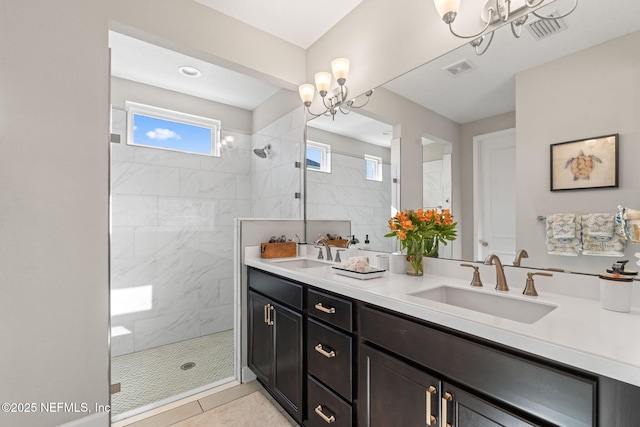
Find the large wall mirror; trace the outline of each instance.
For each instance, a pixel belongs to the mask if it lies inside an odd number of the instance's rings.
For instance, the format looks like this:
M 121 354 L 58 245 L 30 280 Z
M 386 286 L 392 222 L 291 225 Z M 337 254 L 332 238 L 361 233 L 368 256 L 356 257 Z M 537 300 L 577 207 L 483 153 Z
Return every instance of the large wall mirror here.
M 545 222 L 537 217 L 564 212 L 585 213 L 615 212 L 618 205 L 640 208 L 640 196 L 634 163 L 640 154 L 637 147 L 640 136 L 637 105 L 640 99 L 640 52 L 637 48 L 640 42 L 640 4 L 630 0 L 619 0 L 614 2 L 581 2 L 574 13 L 563 19 L 558 28 L 549 27 L 541 33 L 535 18 L 530 17 L 520 38 L 514 38 L 509 27 L 497 29 L 492 45 L 484 55 L 477 56 L 471 47 L 466 45 L 389 82 L 381 87 L 444 117 L 458 127 L 460 137 L 447 141 L 432 137 L 428 131 L 423 135 L 423 157 L 408 165 L 405 158 L 401 168 L 424 168 L 423 203 L 425 207 L 450 206 L 460 224 L 460 237 L 452 245 L 452 257 L 479 261 L 489 252 L 500 253 L 505 264 L 510 264 L 517 249 L 526 248 L 530 257 L 522 261 L 523 266 L 593 273 L 602 271 L 621 257 L 548 255 L 545 243 Z M 619 187 L 610 189 L 551 192 L 549 188 L 549 146 L 556 143 L 616 133 L 620 134 Z M 560 13 L 570 7 L 570 1 L 559 0 L 541 10 L 543 14 Z M 480 166 L 490 144 L 506 144 L 484 160 L 494 163 L 480 176 Z M 504 185 L 492 195 L 477 196 L 482 192 L 481 181 Z M 340 133 L 336 122 L 346 122 L 346 116 L 339 116 L 323 132 Z M 632 258 L 638 247 L 628 244 L 624 256 Z M 506 249 L 498 247 L 497 240 L 507 237 Z M 486 229 L 492 227 L 494 236 L 488 238 Z M 370 109 L 376 109 L 374 92 Z

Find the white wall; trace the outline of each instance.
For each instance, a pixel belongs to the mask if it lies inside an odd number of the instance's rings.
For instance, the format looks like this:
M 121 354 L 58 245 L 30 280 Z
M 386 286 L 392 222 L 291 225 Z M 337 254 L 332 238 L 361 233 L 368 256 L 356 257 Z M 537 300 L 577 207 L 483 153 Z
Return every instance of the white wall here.
M 95 404 L 109 404 L 108 339 L 108 299 L 109 279 L 108 260 L 109 78 L 106 19 L 102 13 L 103 2 L 95 0 L 45 2 L 32 0 L 2 3 L 0 54 L 3 63 L 0 80 L 0 289 L 0 335 L 2 339 L 2 362 L 0 366 L 0 402 L 87 402 L 92 409 Z M 0 413 L 0 425 L 37 427 L 57 425 L 87 415 L 73 412 L 45 413 L 38 408 L 37 413 Z M 101 422 L 107 426 L 106 413 Z
M 570 257 L 552 256 L 546 255 L 544 223 L 536 220 L 536 216 L 564 212 L 586 213 L 599 212 L 615 212 L 619 204 L 637 209 L 640 205 L 640 196 L 637 164 L 640 154 L 640 31 L 518 74 L 516 78 L 517 144 L 517 246 L 527 248 L 532 265 L 563 268 L 580 271 L 602 271 L 618 258 L 586 256 Z M 549 145 L 556 143 L 611 134 L 620 133 L 619 188 L 608 189 L 550 192 Z M 637 245 L 627 245 L 627 255 L 631 260 L 638 249 Z

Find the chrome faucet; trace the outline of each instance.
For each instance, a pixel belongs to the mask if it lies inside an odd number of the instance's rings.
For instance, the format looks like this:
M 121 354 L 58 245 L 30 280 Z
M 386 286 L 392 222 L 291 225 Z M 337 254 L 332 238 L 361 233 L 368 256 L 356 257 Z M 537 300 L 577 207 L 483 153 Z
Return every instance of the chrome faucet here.
M 494 254 L 491 254 L 484 260 L 484 264 L 489 265 L 496 265 L 496 284 L 495 289 L 499 291 L 507 291 L 509 290 L 504 272 L 503 266 L 498 256 Z
M 520 266 L 522 257 L 523 258 L 528 258 L 528 254 L 526 250 L 522 249 L 520 249 L 516 254 L 515 258 L 513 262 L 513 266 Z
M 333 256 L 331 251 L 331 247 L 328 243 L 326 237 L 321 237 L 315 242 L 315 246 L 319 248 L 320 248 L 320 253 L 319 251 L 318 259 L 322 259 L 322 247 L 323 245 L 326 249 L 326 254 L 327 252 L 326 260 L 329 261 L 333 261 Z

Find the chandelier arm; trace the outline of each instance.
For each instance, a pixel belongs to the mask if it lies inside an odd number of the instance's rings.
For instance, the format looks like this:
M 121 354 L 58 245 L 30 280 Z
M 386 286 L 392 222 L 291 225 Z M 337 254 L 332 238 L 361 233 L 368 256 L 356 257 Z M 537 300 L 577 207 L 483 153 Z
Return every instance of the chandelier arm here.
M 348 104 L 350 108 L 361 108 L 367 105 L 370 99 L 371 94 L 368 91 L 366 94 L 366 99 L 364 103 L 360 105 L 353 105 L 355 100 L 356 99 L 349 104 L 348 102 Z
M 566 17 L 572 13 L 577 7 L 578 3 L 578 0 L 574 0 L 574 3 L 571 9 L 567 12 L 561 15 L 557 16 L 549 17 L 538 14 L 537 11 L 532 11 L 531 13 L 535 16 L 540 19 L 548 20 L 552 20 L 561 19 Z
M 520 24 L 516 24 L 513 20 L 510 24 L 513 36 L 516 38 L 520 38 L 520 37 L 522 33 L 522 25 Z M 516 31 L 516 27 L 519 28 L 519 31 Z
M 449 26 L 450 32 L 455 36 L 459 38 L 467 39 L 472 38 L 476 38 L 486 31 L 486 30 L 490 25 L 493 19 L 493 15 L 494 11 L 492 6 L 488 10 L 489 14 L 489 18 L 484 28 L 477 33 L 473 35 L 469 35 L 469 36 L 457 34 L 453 29 L 450 21 Z
M 486 45 L 484 49 L 480 51 L 479 48 L 482 43 L 483 40 L 484 42 L 484 39 L 479 43 L 475 45 L 472 44 L 475 50 L 475 53 L 479 56 L 483 55 L 488 49 L 491 44 L 494 35 L 494 31 L 493 30 L 490 34 L 489 38 Z
M 343 104 L 342 104 L 338 107 L 341 113 L 346 115 L 347 114 L 351 111 L 352 106 L 348 104 Z M 346 105 L 347 107 L 347 109 L 345 110 L 342 108 Z M 355 108 L 359 108 L 357 107 L 352 107 Z
M 316 117 L 322 116 L 326 114 L 329 110 L 330 109 L 325 109 L 325 111 L 321 113 L 317 114 L 313 113 L 308 106 L 306 106 L 306 110 L 311 116 Z
M 511 10 L 510 9 L 511 0 L 505 0 L 505 12 L 506 12 L 504 17 L 502 17 L 503 22 L 507 22 L 510 16 Z M 496 0 L 496 9 L 498 12 L 499 14 L 498 0 Z

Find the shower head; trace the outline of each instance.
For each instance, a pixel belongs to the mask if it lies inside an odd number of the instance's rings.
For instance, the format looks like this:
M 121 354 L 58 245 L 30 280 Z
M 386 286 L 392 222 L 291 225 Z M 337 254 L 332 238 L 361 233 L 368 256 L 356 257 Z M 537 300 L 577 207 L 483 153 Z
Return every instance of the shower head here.
M 264 148 L 260 149 L 256 148 L 255 150 L 254 148 L 254 154 L 261 158 L 266 158 L 269 156 L 271 148 L 271 144 L 267 144 Z

